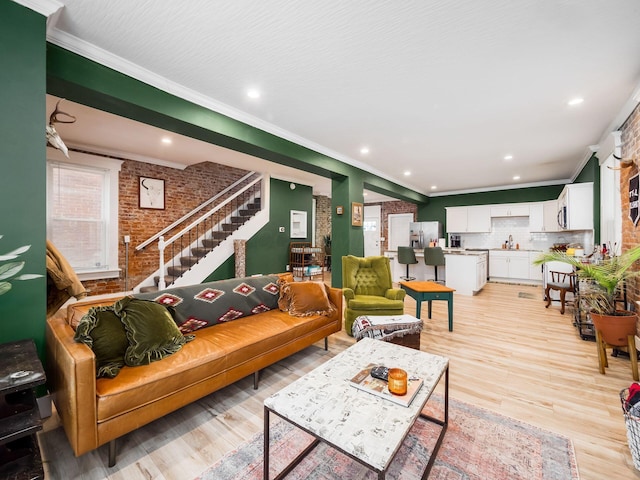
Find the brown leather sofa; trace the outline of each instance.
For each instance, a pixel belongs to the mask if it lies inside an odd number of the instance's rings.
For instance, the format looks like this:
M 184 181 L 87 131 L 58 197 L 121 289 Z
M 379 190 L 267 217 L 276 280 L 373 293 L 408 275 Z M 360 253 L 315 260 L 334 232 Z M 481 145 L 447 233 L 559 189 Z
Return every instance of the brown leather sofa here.
M 325 286 L 328 298 L 337 308 L 331 316 L 317 315 L 300 317 L 275 309 L 194 331 L 196 338 L 182 347 L 177 353 L 148 365 L 132 367 L 125 366 L 115 378 L 96 378 L 96 366 L 94 353 L 87 345 L 74 342 L 74 325 L 93 306 L 111 305 L 117 298 L 79 302 L 71 305 L 47 319 L 47 379 L 53 400 L 67 436 L 76 456 L 109 443 L 109 466 L 115 465 L 115 439 L 249 375 L 254 374 L 254 388 L 257 388 L 258 372 L 268 366 L 323 339 L 327 349 L 327 336 L 342 330 L 342 290 Z

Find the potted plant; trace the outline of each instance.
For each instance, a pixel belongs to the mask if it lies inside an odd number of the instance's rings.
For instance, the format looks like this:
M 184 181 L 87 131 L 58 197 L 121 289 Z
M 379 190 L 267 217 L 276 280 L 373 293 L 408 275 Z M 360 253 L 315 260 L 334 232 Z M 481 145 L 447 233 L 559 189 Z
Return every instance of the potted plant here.
M 326 256 L 327 255 L 331 255 L 331 236 L 328 234 L 327 234 L 323 236 L 324 248 Z
M 580 257 L 575 257 L 559 251 L 545 252 L 532 263 L 536 265 L 554 261 L 562 262 L 573 266 L 579 279 L 586 280 L 580 290 L 580 300 L 587 308 L 596 329 L 602 333 L 603 339 L 607 344 L 618 346 L 627 345 L 627 335 L 636 335 L 636 313 L 616 309 L 616 299 L 625 281 L 640 275 L 640 271 L 631 269 L 640 258 L 640 244 L 618 256 L 614 256 L 597 263 L 583 263 Z

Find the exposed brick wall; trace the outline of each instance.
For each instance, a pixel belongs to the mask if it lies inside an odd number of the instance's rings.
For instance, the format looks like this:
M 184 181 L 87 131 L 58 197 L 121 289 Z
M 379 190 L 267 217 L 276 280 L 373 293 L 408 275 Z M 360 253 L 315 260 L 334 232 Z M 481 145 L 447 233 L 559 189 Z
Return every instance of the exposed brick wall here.
M 637 166 L 632 166 L 634 167 L 621 170 L 620 178 L 622 227 L 622 251 L 626 251 L 640 243 L 640 222 L 636 227 L 629 217 L 629 199 L 628 195 L 629 187 L 629 178 L 639 173 Z M 639 105 L 625 122 L 621 129 L 622 155 L 624 159 L 636 158 L 640 158 L 640 107 Z M 629 301 L 634 302 L 640 299 L 640 282 L 635 278 L 627 287 L 627 292 Z M 640 269 L 636 265 L 635 269 Z
M 315 237 L 316 246 L 324 247 L 324 235 L 331 235 L 331 198 L 324 196 L 313 196 L 316 200 L 316 239 Z
M 140 252 L 135 252 L 135 247 L 150 237 L 246 174 L 248 171 L 209 162 L 205 162 L 190 166 L 182 170 L 135 161 L 126 160 L 122 165 L 119 177 L 119 266 L 121 270 L 120 278 L 88 281 L 82 282 L 92 295 L 123 291 L 125 287 L 125 246 L 123 242 L 123 235 L 129 235 L 131 239 L 129 246 L 129 272 L 128 289 L 132 288 L 157 269 L 159 258 L 157 244 L 152 244 Z M 140 176 L 165 180 L 165 210 L 139 209 L 139 195 L 138 188 Z M 180 229 L 181 225 L 167 234 L 167 238 Z

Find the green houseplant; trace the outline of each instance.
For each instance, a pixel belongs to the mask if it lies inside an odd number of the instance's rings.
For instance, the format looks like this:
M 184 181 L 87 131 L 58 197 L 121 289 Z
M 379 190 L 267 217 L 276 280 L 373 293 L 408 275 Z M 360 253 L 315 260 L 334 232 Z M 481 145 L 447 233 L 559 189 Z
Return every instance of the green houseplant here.
M 327 255 L 331 255 L 331 236 L 328 234 L 327 234 L 323 236 L 324 248 L 326 256 Z
M 598 314 L 617 315 L 616 304 L 616 297 L 624 282 L 639 275 L 640 271 L 631 269 L 640 258 L 640 244 L 618 256 L 614 256 L 599 263 L 583 263 L 579 257 L 571 256 L 559 251 L 548 252 L 544 253 L 533 262 L 536 265 L 554 261 L 562 262 L 573 266 L 579 278 L 583 280 L 587 280 L 588 290 L 580 293 L 590 312 Z
M 608 364 L 606 356 L 606 347 L 620 347 L 627 348 L 631 358 L 633 377 L 638 382 L 638 368 L 635 341 L 637 337 L 637 315 L 633 312 L 616 309 L 616 299 L 625 281 L 640 275 L 640 271 L 632 269 L 634 265 L 640 258 L 640 244 L 618 256 L 614 256 L 599 263 L 583 263 L 580 258 L 567 255 L 563 252 L 546 252 L 533 262 L 537 265 L 554 261 L 562 262 L 573 266 L 580 280 L 587 280 L 580 287 L 580 303 L 587 308 L 594 326 L 598 352 L 599 370 L 603 375 Z

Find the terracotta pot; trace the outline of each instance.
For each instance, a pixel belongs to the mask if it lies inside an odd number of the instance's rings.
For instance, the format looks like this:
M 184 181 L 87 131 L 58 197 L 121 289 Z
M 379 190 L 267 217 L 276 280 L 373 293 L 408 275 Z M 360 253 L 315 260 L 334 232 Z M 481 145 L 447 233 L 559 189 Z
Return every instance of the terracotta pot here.
M 636 313 L 628 311 L 617 311 L 617 315 L 604 315 L 591 313 L 591 318 L 593 322 L 595 329 L 601 333 L 603 341 L 607 344 L 613 346 L 628 346 L 628 335 L 636 335 L 636 329 L 637 317 Z

